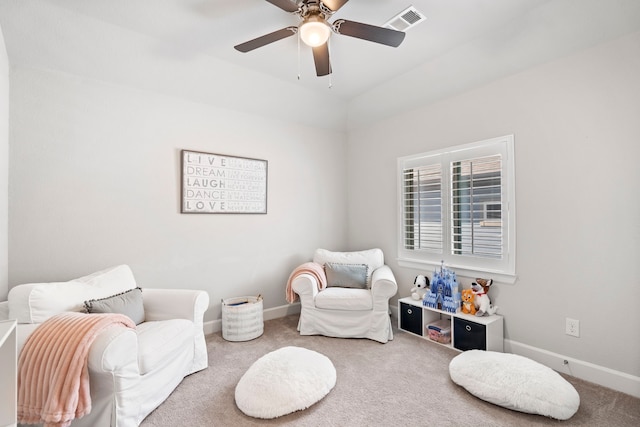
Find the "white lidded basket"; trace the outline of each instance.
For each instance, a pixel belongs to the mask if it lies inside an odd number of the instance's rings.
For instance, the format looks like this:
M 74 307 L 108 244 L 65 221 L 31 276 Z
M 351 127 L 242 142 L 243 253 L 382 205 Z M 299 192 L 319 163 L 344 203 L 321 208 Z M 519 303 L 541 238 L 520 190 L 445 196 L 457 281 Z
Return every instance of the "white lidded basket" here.
M 232 298 L 222 300 L 222 334 L 224 339 L 230 341 L 246 341 L 254 339 L 262 335 L 264 330 L 263 313 L 263 301 L 261 296 L 245 296 Z

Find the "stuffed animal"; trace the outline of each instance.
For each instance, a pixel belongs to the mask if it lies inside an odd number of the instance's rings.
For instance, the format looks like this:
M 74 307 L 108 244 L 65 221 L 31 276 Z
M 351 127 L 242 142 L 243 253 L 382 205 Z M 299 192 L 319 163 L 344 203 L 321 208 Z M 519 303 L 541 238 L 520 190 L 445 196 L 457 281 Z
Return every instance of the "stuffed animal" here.
M 488 296 L 488 292 L 493 282 L 492 279 L 488 279 L 476 278 L 476 282 L 472 283 L 471 287 L 475 295 L 475 305 L 477 309 L 475 316 L 493 315 L 497 312 L 498 307 L 492 305 Z
M 418 275 L 414 280 L 414 287 L 410 290 L 412 298 L 415 300 L 423 300 L 425 295 L 428 291 L 429 283 L 429 278 L 423 275 Z
M 463 289 L 461 292 L 462 308 L 462 312 L 464 313 L 473 315 L 476 314 L 476 308 L 474 304 L 475 295 L 472 289 Z

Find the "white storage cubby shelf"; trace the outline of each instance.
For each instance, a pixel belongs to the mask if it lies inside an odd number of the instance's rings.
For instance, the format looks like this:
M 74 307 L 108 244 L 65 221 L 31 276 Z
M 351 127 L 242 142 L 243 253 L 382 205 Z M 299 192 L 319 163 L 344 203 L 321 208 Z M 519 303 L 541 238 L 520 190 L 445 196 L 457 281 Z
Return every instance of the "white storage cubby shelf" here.
M 424 306 L 421 300 L 415 300 L 409 296 L 398 300 L 398 327 L 402 330 L 422 337 L 431 342 L 442 345 L 462 351 L 476 349 L 503 352 L 504 337 L 502 316 L 496 314 L 489 316 L 479 316 L 469 315 L 461 312 L 453 313 Z M 444 319 L 450 322 L 451 343 L 443 344 L 429 339 L 427 328 L 429 324 Z

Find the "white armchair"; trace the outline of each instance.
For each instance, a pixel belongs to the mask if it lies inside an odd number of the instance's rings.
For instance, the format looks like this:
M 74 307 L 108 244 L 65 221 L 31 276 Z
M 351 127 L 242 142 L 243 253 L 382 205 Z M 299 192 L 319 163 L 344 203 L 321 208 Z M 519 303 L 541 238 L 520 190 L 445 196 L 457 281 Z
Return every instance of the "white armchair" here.
M 300 270 L 299 274 L 293 273 L 290 282 L 291 289 L 300 297 L 301 311 L 298 325 L 298 329 L 301 335 L 321 335 L 346 338 L 366 338 L 383 343 L 393 339 L 393 335 L 389 311 L 389 299 L 397 293 L 397 283 L 389 266 L 385 265 L 382 251 L 378 248 L 355 252 L 334 252 L 323 249 L 317 249 L 312 262 L 325 268 L 319 271 L 324 277 Z M 331 277 L 327 277 L 326 270 L 328 262 L 333 266 L 359 266 L 366 265 L 366 274 L 365 283 L 361 286 L 349 283 L 350 287 L 332 286 Z M 327 280 L 327 287 L 323 287 L 322 280 Z M 359 274 L 356 267 L 355 275 Z M 353 282 L 349 277 L 348 282 Z
M 206 368 L 209 364 L 203 328 L 203 316 L 209 305 L 209 295 L 204 291 L 180 289 L 158 289 L 144 288 L 141 293 L 145 319 L 133 329 L 124 327 L 112 327 L 101 330 L 91 345 L 88 355 L 88 365 L 91 401 L 91 413 L 72 421 L 72 427 L 89 426 L 102 427 L 136 427 L 152 411 L 165 400 L 185 376 Z M 10 290 L 8 301 L 0 303 L 0 317 L 17 318 L 18 352 L 23 347 L 28 337 L 48 318 L 64 312 L 81 311 L 84 300 L 104 298 L 137 287 L 129 266 L 123 265 L 68 282 L 18 285 Z

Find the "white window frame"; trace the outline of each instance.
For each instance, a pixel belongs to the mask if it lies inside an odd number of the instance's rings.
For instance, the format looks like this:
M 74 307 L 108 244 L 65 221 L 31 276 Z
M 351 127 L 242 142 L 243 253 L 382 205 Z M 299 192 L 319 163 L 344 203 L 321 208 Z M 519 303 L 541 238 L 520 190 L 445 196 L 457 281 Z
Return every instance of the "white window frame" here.
M 458 275 L 471 278 L 480 277 L 479 273 L 485 273 L 493 279 L 505 283 L 516 283 L 516 240 L 514 135 L 507 135 L 501 137 L 419 154 L 398 158 L 397 168 L 398 186 L 398 235 L 397 244 L 399 265 L 405 267 L 431 270 L 441 265 L 442 260 L 450 268 L 454 269 Z M 501 179 L 501 190 L 502 208 L 501 215 L 503 239 L 502 243 L 503 253 L 502 259 L 497 259 L 451 254 L 451 217 L 450 202 L 451 198 L 450 167 L 451 162 L 500 154 L 502 162 Z M 442 200 L 443 248 L 442 253 L 417 249 L 404 249 L 404 192 L 403 171 L 408 168 L 438 163 L 442 164 Z

